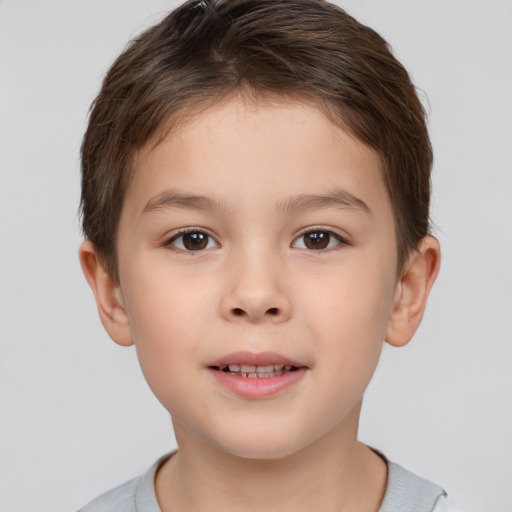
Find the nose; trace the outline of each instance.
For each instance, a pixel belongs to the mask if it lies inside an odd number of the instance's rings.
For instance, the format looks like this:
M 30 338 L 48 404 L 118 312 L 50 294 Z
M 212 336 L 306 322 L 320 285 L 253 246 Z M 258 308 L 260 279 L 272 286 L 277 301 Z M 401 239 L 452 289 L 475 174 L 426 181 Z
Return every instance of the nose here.
M 227 285 L 220 304 L 222 316 L 230 321 L 257 323 L 279 323 L 287 321 L 291 317 L 292 307 L 289 295 L 281 285 L 284 280 L 282 269 L 276 261 L 254 255 L 246 258 L 239 256 L 227 265 L 227 272 L 229 277 L 225 281 Z

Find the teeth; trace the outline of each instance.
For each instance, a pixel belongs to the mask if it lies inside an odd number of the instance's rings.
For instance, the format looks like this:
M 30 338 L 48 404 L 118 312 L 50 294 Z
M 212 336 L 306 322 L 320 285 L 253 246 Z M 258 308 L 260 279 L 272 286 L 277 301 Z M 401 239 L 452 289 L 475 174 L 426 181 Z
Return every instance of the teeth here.
M 256 371 L 259 373 L 266 373 L 273 372 L 274 370 L 274 365 L 268 365 L 264 366 L 257 366 Z
M 250 378 L 268 378 L 273 377 L 278 375 L 282 375 L 283 372 L 265 372 L 261 373 L 257 372 L 252 372 L 248 373 L 240 372 L 239 375 L 243 377 Z
M 282 371 L 278 371 L 274 372 L 269 372 L 259 373 L 257 374 L 258 378 L 268 378 L 280 375 L 284 374 L 283 373 Z
M 257 365 L 259 366 L 240 364 L 230 364 L 228 365 L 221 365 L 217 368 L 221 371 L 229 372 L 235 375 L 248 378 L 267 378 L 277 376 L 292 370 L 293 366 L 289 365 L 275 364 L 277 365 Z

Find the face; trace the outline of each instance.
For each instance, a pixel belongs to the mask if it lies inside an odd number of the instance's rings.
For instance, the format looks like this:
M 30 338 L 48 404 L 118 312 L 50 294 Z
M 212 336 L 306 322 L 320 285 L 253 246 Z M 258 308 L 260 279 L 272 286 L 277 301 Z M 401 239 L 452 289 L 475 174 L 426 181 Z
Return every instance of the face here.
M 118 231 L 119 286 L 115 294 L 125 310 L 144 375 L 156 396 L 171 414 L 177 432 L 185 441 L 202 440 L 227 452 L 245 457 L 268 458 L 284 457 L 355 426 L 362 396 L 378 361 L 396 291 L 396 245 L 392 208 L 380 174 L 377 154 L 329 122 L 317 108 L 303 104 L 252 104 L 233 98 L 202 113 L 174 131 L 158 146 L 141 151 L 134 163 L 134 178 L 128 188 Z

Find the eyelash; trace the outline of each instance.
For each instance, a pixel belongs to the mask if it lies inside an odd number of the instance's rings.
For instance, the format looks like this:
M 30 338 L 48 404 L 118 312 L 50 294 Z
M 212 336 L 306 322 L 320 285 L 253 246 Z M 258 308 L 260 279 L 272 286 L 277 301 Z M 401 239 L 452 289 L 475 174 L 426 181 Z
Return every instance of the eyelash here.
M 210 241 L 214 241 L 215 245 L 219 248 L 219 244 L 215 240 L 213 236 L 208 233 L 203 229 L 199 228 L 187 228 L 180 231 L 173 235 L 167 240 L 165 241 L 163 245 L 177 252 L 184 253 L 188 253 L 201 252 L 202 250 L 209 249 Z M 177 247 L 175 242 L 188 234 L 195 234 L 204 235 L 207 240 L 207 246 L 203 248 L 195 249 L 188 249 L 184 246 L 182 241 L 182 247 Z
M 291 246 L 313 252 L 321 252 L 334 249 L 339 246 L 350 245 L 348 241 L 335 232 L 329 229 L 319 227 L 315 227 L 303 232 L 293 240 Z M 204 230 L 200 228 L 188 228 L 181 230 L 165 241 L 163 245 L 177 252 L 184 253 L 189 253 L 200 252 L 213 247 L 209 247 L 212 240 L 217 248 L 221 245 L 215 241 L 214 237 Z M 326 247 L 315 248 L 307 247 L 305 243 L 303 247 L 297 247 L 296 242 L 301 239 L 309 235 L 323 233 L 323 235 L 318 241 L 323 242 L 323 236 L 327 235 Z M 183 242 L 183 237 L 188 234 L 204 235 L 206 242 L 206 246 L 195 249 L 186 248 Z M 175 242 L 181 238 L 181 243 L 182 247 L 177 247 Z M 333 238 L 337 242 L 332 246 Z
M 318 248 L 298 247 L 299 248 L 313 252 L 321 252 L 335 249 L 339 246 L 343 246 L 350 245 L 350 243 L 340 235 L 332 230 L 327 228 L 317 227 L 313 227 L 315 228 L 310 228 L 303 232 L 297 237 L 296 237 L 292 243 L 292 247 L 299 240 L 309 235 L 322 233 L 327 235 L 327 246 Z M 333 239 L 338 243 L 331 245 Z M 319 240 L 322 241 L 322 238 Z

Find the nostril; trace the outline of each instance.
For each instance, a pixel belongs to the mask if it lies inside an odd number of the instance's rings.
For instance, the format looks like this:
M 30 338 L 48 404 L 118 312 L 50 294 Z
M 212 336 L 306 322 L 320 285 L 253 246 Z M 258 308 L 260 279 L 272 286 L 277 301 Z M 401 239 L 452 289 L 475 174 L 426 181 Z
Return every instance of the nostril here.
M 282 312 L 281 308 L 275 307 L 269 308 L 266 310 L 259 308 L 255 310 L 240 308 L 230 308 L 230 314 L 234 317 L 247 317 L 251 319 L 263 319 L 263 317 L 274 317 L 279 318 Z M 264 311 L 263 315 L 259 314 Z

